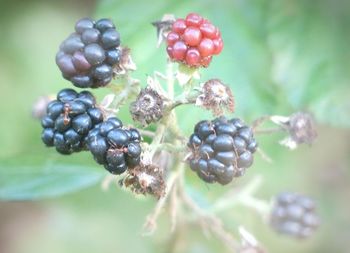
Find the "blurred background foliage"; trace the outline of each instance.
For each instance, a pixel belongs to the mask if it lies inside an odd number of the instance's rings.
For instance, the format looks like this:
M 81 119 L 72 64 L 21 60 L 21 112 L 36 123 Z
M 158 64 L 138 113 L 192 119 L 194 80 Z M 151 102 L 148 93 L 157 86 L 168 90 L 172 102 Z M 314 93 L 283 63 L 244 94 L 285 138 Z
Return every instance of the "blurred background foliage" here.
M 225 44 L 223 53 L 214 59 L 210 67 L 202 71 L 202 79 L 219 78 L 232 87 L 236 102 L 236 115 L 250 122 L 256 117 L 266 114 L 288 115 L 299 110 L 312 111 L 318 122 L 319 138 L 311 148 L 304 146 L 292 152 L 276 144 L 284 135 L 258 137 L 260 145 L 274 161 L 269 164 L 256 155 L 256 161 L 245 177 L 225 187 L 204 184 L 191 173 L 186 174 L 193 191 L 209 201 L 216 198 L 232 187 L 244 185 L 256 175 L 262 175 L 265 183 L 257 195 L 266 199 L 282 190 L 292 190 L 313 196 L 319 202 L 319 211 L 323 221 L 320 231 L 309 241 L 295 241 L 274 234 L 253 211 L 239 208 L 220 214 L 228 228 L 237 235 L 237 225 L 242 224 L 258 238 L 269 252 L 340 252 L 348 252 L 350 233 L 349 179 L 350 123 L 350 52 L 347 48 L 350 40 L 350 2 L 345 0 L 233 0 L 153 1 L 119 0 L 86 1 L 0 0 L 0 85 L 1 144 L 0 151 L 0 210 L 0 252 L 12 253 L 29 252 L 170 252 L 168 218 L 163 216 L 154 237 L 141 237 L 142 223 L 156 201 L 151 198 L 138 199 L 114 186 L 107 192 L 102 191 L 99 182 L 107 173 L 96 165 L 87 153 L 62 158 L 54 150 L 45 148 L 39 138 L 41 130 L 38 122 L 31 118 L 31 106 L 39 96 L 54 93 L 70 84 L 62 78 L 54 62 L 54 57 L 59 44 L 73 29 L 74 22 L 83 16 L 108 17 L 113 19 L 122 35 L 123 44 L 131 48 L 134 59 L 138 66 L 135 76 L 143 81 L 155 70 L 164 71 L 166 60 L 165 48 L 156 49 L 155 29 L 149 24 L 170 12 L 180 17 L 192 11 L 198 12 L 220 27 Z M 214 238 L 207 239 L 198 228 L 183 230 L 175 252 L 227 252 L 226 248 Z M 178 110 L 181 126 L 186 134 L 190 133 L 194 123 L 212 115 L 190 106 L 185 106 Z M 131 122 L 125 107 L 118 116 Z M 101 98 L 108 90 L 93 91 Z M 23 199 L 44 199 L 39 201 L 23 202 Z

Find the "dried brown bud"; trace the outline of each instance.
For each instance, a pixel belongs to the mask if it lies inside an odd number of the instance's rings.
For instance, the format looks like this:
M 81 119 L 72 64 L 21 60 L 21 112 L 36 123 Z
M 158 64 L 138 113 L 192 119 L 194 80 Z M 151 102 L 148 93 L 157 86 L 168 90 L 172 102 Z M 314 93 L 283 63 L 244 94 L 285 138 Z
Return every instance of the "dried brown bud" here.
M 32 114 L 33 118 L 37 119 L 41 119 L 42 117 L 46 115 L 46 110 L 47 106 L 51 101 L 55 99 L 55 96 L 49 95 L 47 96 L 42 96 L 37 99 L 34 103 L 32 109 Z
M 212 79 L 204 83 L 202 87 L 202 94 L 198 97 L 196 101 L 196 105 L 201 106 L 208 110 L 211 110 L 214 115 L 217 116 L 224 114 L 224 110 L 228 110 L 230 112 L 234 112 L 234 98 L 230 89 L 227 85 L 223 84 L 219 79 Z
M 288 128 L 291 138 L 298 144 L 306 143 L 307 144 L 312 144 L 316 137 L 317 137 L 317 133 L 314 120 L 312 116 L 308 113 L 302 112 L 298 112 L 296 113 L 291 115 L 289 121 Z
M 163 99 L 154 89 L 148 87 L 141 90 L 137 98 L 134 102 L 130 104 L 130 111 L 132 115 L 134 121 L 138 121 L 144 126 L 149 124 L 152 122 L 157 122 L 163 115 L 164 104 Z
M 144 195 L 149 194 L 154 196 L 158 198 L 158 199 L 164 195 L 165 191 L 165 184 L 164 179 L 163 172 L 160 168 L 155 165 L 147 165 L 141 164 L 131 170 L 128 170 L 128 175 L 123 179 L 122 183 L 125 187 L 130 189 L 133 193 L 138 194 L 142 194 Z
M 272 122 L 278 125 L 283 129 L 289 133 L 288 137 L 280 141 L 280 144 L 285 146 L 291 149 L 296 149 L 298 145 L 305 143 L 308 144 L 312 144 L 317 137 L 317 133 L 314 120 L 311 114 L 304 112 L 297 112 L 288 117 L 275 115 L 268 117 Z

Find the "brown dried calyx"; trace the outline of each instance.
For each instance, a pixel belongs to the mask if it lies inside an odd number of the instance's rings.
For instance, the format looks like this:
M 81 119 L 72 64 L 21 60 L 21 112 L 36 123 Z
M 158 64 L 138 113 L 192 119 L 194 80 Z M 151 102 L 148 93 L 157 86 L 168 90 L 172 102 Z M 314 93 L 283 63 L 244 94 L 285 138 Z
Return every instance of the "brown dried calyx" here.
M 122 47 L 121 50 L 121 55 L 119 63 L 115 66 L 114 71 L 115 76 L 124 75 L 128 72 L 137 70 L 136 69 L 136 65 L 132 59 L 131 55 L 131 51 L 130 48 L 124 47 Z
M 130 104 L 130 112 L 132 115 L 134 121 L 139 121 L 144 127 L 152 122 L 156 122 L 162 118 L 164 110 L 164 102 L 163 98 L 159 95 L 157 91 L 149 87 L 144 88 L 146 89 L 142 89 L 137 98 L 134 102 Z
M 316 137 L 317 137 L 317 133 L 314 120 L 312 116 L 308 113 L 302 112 L 299 112 L 292 114 L 288 123 L 288 128 L 291 138 L 298 144 L 306 143 L 307 144 L 312 144 Z
M 296 112 L 288 117 L 275 115 L 269 117 L 270 120 L 281 127 L 281 128 L 289 133 L 288 137 L 280 141 L 280 145 L 281 144 L 293 150 L 299 145 L 304 143 L 310 145 L 314 142 L 317 137 L 317 133 L 316 124 L 313 117 L 310 113 L 304 112 Z
M 223 114 L 225 109 L 230 112 L 234 112 L 234 98 L 232 93 L 229 87 L 221 82 L 219 79 L 211 79 L 204 83 L 201 90 L 202 94 L 198 97 L 196 101 L 196 105 L 203 107 L 208 110 L 211 110 L 214 116 L 218 116 Z
M 157 166 L 152 164 L 148 165 L 140 164 L 140 165 L 128 171 L 128 175 L 125 177 L 121 183 L 127 188 L 129 188 L 133 193 L 138 194 L 142 194 L 144 195 L 149 194 L 154 196 L 158 199 L 165 195 L 165 185 L 163 171 Z

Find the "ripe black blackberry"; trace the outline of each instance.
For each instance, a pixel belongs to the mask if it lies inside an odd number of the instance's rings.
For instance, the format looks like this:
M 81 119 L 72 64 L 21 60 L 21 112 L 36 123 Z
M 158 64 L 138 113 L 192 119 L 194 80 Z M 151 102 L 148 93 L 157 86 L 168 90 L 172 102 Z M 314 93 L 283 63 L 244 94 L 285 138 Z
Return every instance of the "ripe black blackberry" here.
M 121 174 L 129 168 L 133 168 L 140 164 L 141 148 L 140 144 L 141 136 L 137 129 L 129 128 L 131 129 L 124 128 L 122 123 L 117 117 L 112 117 L 95 126 L 94 130 L 91 130 L 87 138 L 88 147 L 97 163 L 102 164 L 111 174 Z
M 284 234 L 298 238 L 306 238 L 312 235 L 314 231 L 315 231 L 319 224 L 319 218 L 315 211 L 315 204 L 313 200 L 307 197 L 293 193 L 281 193 L 276 197 L 274 205 L 271 212 L 270 219 L 270 223 L 273 229 L 279 233 Z
M 48 146 L 55 146 L 57 151 L 62 154 L 69 154 L 86 149 L 85 139 L 91 129 L 97 124 L 103 121 L 103 114 L 101 110 L 97 108 L 94 96 L 90 92 L 86 91 L 79 93 L 71 89 L 62 89 L 57 96 L 57 100 L 54 100 L 47 105 L 47 114 L 42 119 L 41 123 L 43 128 L 42 135 L 42 141 Z
M 120 36 L 113 23 L 110 19 L 101 19 L 95 22 L 93 19 L 87 18 L 83 18 L 76 22 L 75 28 L 75 32 L 73 33 L 61 43 L 60 48 L 56 56 L 56 63 L 60 69 L 64 78 L 71 81 L 76 87 L 83 88 L 96 88 L 105 86 L 112 80 L 114 67 L 120 62 L 122 52 L 120 46 Z
M 229 120 L 224 117 L 219 117 L 212 121 L 201 121 L 195 125 L 194 131 L 189 140 L 188 146 L 192 153 L 189 159 L 190 166 L 193 171 L 197 172 L 198 176 L 206 182 L 211 183 L 217 182 L 223 185 L 228 184 L 235 177 L 243 176 L 246 168 L 251 166 L 253 162 L 253 154 L 257 148 L 257 143 L 253 136 L 252 129 L 245 125 L 241 120 L 236 118 Z

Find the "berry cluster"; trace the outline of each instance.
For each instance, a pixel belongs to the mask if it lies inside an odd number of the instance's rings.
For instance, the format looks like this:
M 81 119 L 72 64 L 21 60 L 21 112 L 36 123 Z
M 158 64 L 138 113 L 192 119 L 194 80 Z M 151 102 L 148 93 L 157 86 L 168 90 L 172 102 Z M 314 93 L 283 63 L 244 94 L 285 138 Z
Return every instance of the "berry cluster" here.
M 257 148 L 257 143 L 254 138 L 252 130 L 244 124 L 241 120 L 236 118 L 228 120 L 224 117 L 219 117 L 212 121 L 201 121 L 195 125 L 194 131 L 189 140 L 188 146 L 192 153 L 189 160 L 191 169 L 196 172 L 200 178 L 206 182 L 211 183 L 218 182 L 223 185 L 231 182 L 234 177 L 238 177 L 244 174 L 246 168 L 250 167 L 253 162 L 253 154 Z
M 167 36 L 167 51 L 170 58 L 175 61 L 183 63 L 191 67 L 200 67 L 198 66 L 206 67 L 210 64 L 213 55 L 219 54 L 223 48 L 223 43 L 219 29 L 214 26 L 211 22 L 194 13 L 191 13 L 187 15 L 186 19 L 177 19 L 173 24 L 171 32 Z
M 293 193 L 283 193 L 278 195 L 271 213 L 270 220 L 271 225 L 273 229 L 280 233 L 299 238 L 306 238 L 312 235 L 315 230 L 319 224 L 319 219 L 315 211 L 315 205 L 314 201 L 307 197 Z
M 90 131 L 87 140 L 88 147 L 97 163 L 102 164 L 110 172 L 114 174 L 120 174 L 126 171 L 127 168 L 132 168 L 136 166 L 140 163 L 141 148 L 140 143 L 141 137 L 139 131 L 133 128 L 129 129 L 124 128 L 122 123 L 117 117 L 112 117 L 101 123 L 96 125 L 94 129 Z
M 50 102 L 47 107 L 47 114 L 43 117 L 41 122 L 43 127 L 42 138 L 43 142 L 48 146 L 55 146 L 58 152 L 64 154 L 70 154 L 74 152 L 78 152 L 86 148 L 86 144 L 85 139 L 91 129 L 97 124 L 101 123 L 103 120 L 103 112 L 95 106 L 95 97 L 88 91 L 83 91 L 79 93 L 71 89 L 64 89 L 59 92 L 57 96 L 57 100 Z
M 67 39 L 63 41 L 56 56 L 56 63 L 60 69 L 64 78 L 71 81 L 76 87 L 83 88 L 95 88 L 107 85 L 112 79 L 113 75 L 113 69 L 119 62 L 121 57 L 120 40 L 120 36 L 112 21 L 108 19 L 101 19 L 96 22 L 89 18 L 84 18 L 76 22 L 75 28 L 75 32 L 70 35 Z

